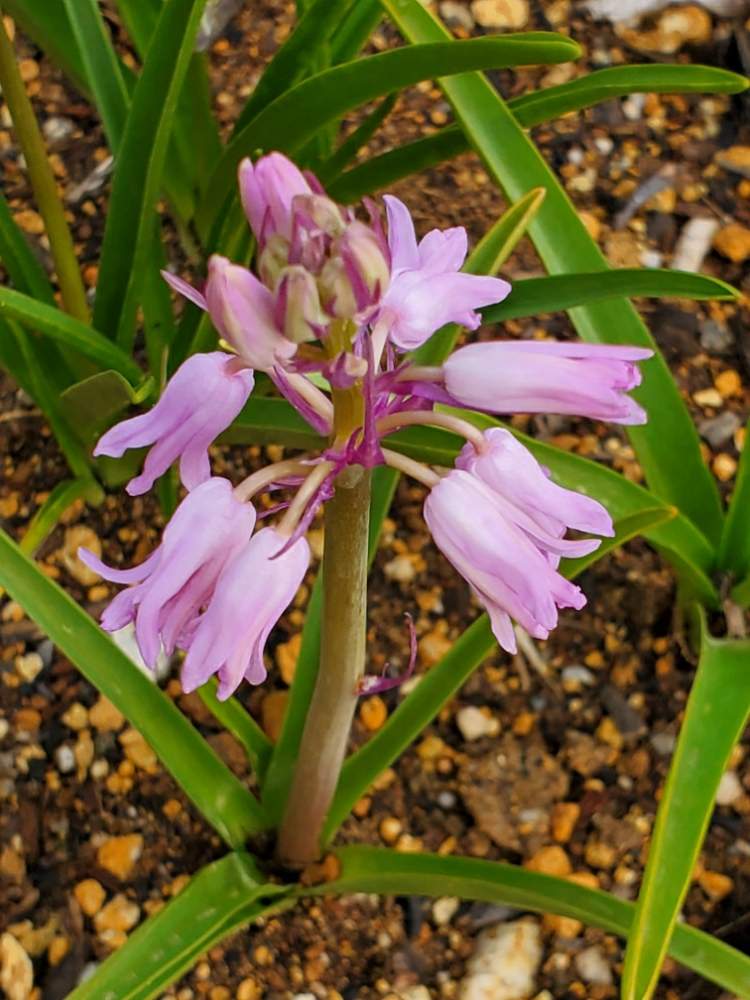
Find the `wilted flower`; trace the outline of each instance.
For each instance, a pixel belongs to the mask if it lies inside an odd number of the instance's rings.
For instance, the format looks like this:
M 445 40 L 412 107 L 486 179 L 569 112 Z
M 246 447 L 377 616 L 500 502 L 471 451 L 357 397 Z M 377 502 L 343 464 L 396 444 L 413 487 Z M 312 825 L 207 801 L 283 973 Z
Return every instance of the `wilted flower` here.
M 181 480 L 189 490 L 210 478 L 208 447 L 217 436 L 228 427 L 243 407 L 252 390 L 254 382 L 253 373 L 234 356 L 219 351 L 206 354 L 195 354 L 181 365 L 166 386 L 160 399 L 149 412 L 121 422 L 105 433 L 97 443 L 94 454 L 121 457 L 127 449 L 153 445 L 146 458 L 142 473 L 127 484 L 127 491 L 132 495 L 140 495 L 149 490 L 155 481 L 179 458 Z
M 191 691 L 205 683 L 211 675 L 217 674 L 219 681 L 218 698 L 224 699 L 230 696 L 244 679 L 253 684 L 260 684 L 267 676 L 262 654 L 268 636 L 301 584 L 310 561 L 310 551 L 306 539 L 300 538 L 285 550 L 281 551 L 287 540 L 271 527 L 259 531 L 234 557 L 223 571 L 208 609 L 198 625 L 183 667 L 182 684 L 185 691 Z
M 118 631 L 133 620 L 138 645 L 145 663 L 153 669 L 161 648 L 169 655 L 179 646 L 183 648 L 188 644 L 200 612 L 210 599 L 223 568 L 247 543 L 255 523 L 255 511 L 252 505 L 237 500 L 229 480 L 214 477 L 198 486 L 181 502 L 165 530 L 161 544 L 142 564 L 129 570 L 118 570 L 108 566 L 86 549 L 79 549 L 79 559 L 108 581 L 130 584 L 127 589 L 119 593 L 104 611 L 101 625 L 108 631 Z
M 636 362 L 651 357 L 650 349 L 621 346 L 543 341 L 493 341 L 467 345 L 453 353 L 444 364 L 445 386 L 449 394 L 462 405 L 497 413 L 537 413 L 571 414 L 626 424 L 641 424 L 647 419 L 644 410 L 625 393 L 641 384 L 641 375 Z

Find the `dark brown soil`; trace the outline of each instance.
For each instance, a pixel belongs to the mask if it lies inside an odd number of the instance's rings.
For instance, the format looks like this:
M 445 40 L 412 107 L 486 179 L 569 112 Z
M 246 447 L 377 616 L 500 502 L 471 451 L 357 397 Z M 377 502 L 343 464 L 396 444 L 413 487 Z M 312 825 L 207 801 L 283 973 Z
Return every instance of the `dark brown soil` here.
M 693 674 L 674 615 L 674 582 L 667 565 L 642 541 L 633 541 L 585 573 L 580 582 L 590 601 L 582 614 L 566 614 L 551 640 L 525 656 L 492 655 L 422 737 L 360 803 L 341 833 L 341 840 L 504 860 L 579 873 L 579 879 L 632 900 L 637 892 L 653 818 Z M 134 915 L 133 926 L 161 905 L 223 847 L 123 721 L 102 729 L 98 694 L 7 597 L 0 608 L 0 900 L 3 924 L 33 957 L 37 998 L 61 1000 L 116 944 L 101 918 L 85 915 L 81 882 L 93 878 Z M 749 142 L 746 99 L 693 96 L 614 102 L 535 130 L 536 137 L 615 264 L 668 264 L 683 225 L 698 213 L 750 226 L 749 179 L 718 166 L 717 151 Z M 306 997 L 455 997 L 480 929 L 512 915 L 504 909 L 462 902 L 453 912 L 418 898 L 382 900 L 363 896 L 312 902 L 240 933 L 214 949 L 165 996 L 216 1000 Z M 419 638 L 419 671 L 428 670 L 477 614 L 464 584 L 434 550 L 421 517 L 422 489 L 401 483 L 376 563 L 370 597 L 370 669 L 405 666 L 404 612 L 413 613 Z M 705 455 L 726 493 L 731 492 L 750 403 L 750 355 L 743 334 L 747 306 L 651 302 L 643 310 L 668 357 L 704 438 Z M 743 741 L 730 763 L 738 794 L 717 809 L 684 910 L 685 919 L 746 950 L 750 947 L 750 773 Z M 64 559 L 86 529 L 98 537 L 108 562 L 138 562 L 156 543 L 163 523 L 155 500 L 114 493 L 96 511 L 76 505 L 37 556 L 46 571 L 95 614 L 114 591 Z M 0 385 L 0 449 L 4 459 L 0 516 L 16 537 L 67 469 L 43 420 L 22 391 L 5 378 Z M 108 153 L 91 110 L 32 45 L 18 39 L 30 90 L 51 135 L 56 172 L 66 191 L 79 184 Z M 395 189 L 412 207 L 420 229 L 462 223 L 476 241 L 503 209 L 503 202 L 477 158 L 469 155 L 401 184 Z M 263 63 L 287 32 L 293 4 L 257 2 L 237 17 L 211 54 L 217 108 L 224 127 L 231 126 Z M 575 958 L 594 945 L 617 980 L 622 958 L 620 942 L 602 932 L 545 916 L 539 998 L 614 998 L 617 987 L 583 982 Z M 638 482 L 643 476 L 621 430 L 559 418 L 518 419 L 517 425 L 561 446 L 606 463 Z M 648 58 L 620 40 L 608 25 L 587 21 L 575 6 L 569 20 L 558 22 L 559 4 L 536 5 L 532 28 L 565 27 L 588 47 L 581 68 Z M 379 152 L 446 123 L 451 113 L 437 88 L 426 84 L 407 93 L 370 148 Z M 269 647 L 270 681 L 239 694 L 255 717 L 272 725 L 272 695 L 287 690 L 279 667 L 293 661 L 305 611 L 301 598 L 276 630 Z M 6 195 L 40 256 L 49 259 L 7 117 L 0 141 Z M 94 288 L 107 185 L 70 206 L 88 286 Z M 238 773 L 248 775 L 242 753 L 196 698 L 183 696 L 174 672 L 165 688 Z M 739 69 L 736 25 L 716 21 L 711 39 L 675 57 Z M 669 961 L 658 996 L 690 1000 L 715 997 L 720 992 Z M 122 879 L 102 865 L 99 850 L 109 838 L 141 836 L 142 852 Z M 404 695 L 397 690 L 362 703 L 351 741 L 362 744 Z M 644 183 L 673 163 L 671 183 L 618 230 L 614 221 Z M 268 457 L 258 449 L 215 449 L 216 472 L 237 478 Z M 500 75 L 506 95 L 562 80 L 568 68 Z M 710 250 L 702 269 L 750 290 L 747 265 Z M 510 323 L 504 335 L 571 332 L 565 317 Z M 511 278 L 542 271 L 530 245 L 523 243 L 507 268 Z M 489 733 L 465 739 L 468 707 L 480 708 Z M 393 33 L 383 30 L 374 39 L 376 49 L 393 43 Z

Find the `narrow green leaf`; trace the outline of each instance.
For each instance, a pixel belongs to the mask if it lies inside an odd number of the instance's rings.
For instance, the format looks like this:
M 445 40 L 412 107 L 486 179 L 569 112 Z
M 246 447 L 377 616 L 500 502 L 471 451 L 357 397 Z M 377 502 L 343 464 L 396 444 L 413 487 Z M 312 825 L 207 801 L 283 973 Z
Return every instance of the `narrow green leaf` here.
M 81 437 L 89 444 L 114 422 L 114 419 L 131 405 L 137 405 L 150 396 L 154 386 L 153 379 L 146 379 L 137 391 L 117 371 L 107 370 L 96 374 L 71 386 L 62 393 L 60 400 L 63 410 L 74 427 L 82 429 Z
M 220 437 L 221 442 L 231 444 L 239 443 L 268 444 L 281 443 L 288 447 L 304 449 L 317 449 L 323 446 L 325 440 L 310 427 L 297 411 L 285 400 L 278 397 L 257 397 L 254 393 L 233 423 Z
M 107 696 L 143 735 L 162 762 L 205 818 L 232 847 L 240 848 L 248 836 L 267 828 L 267 819 L 258 802 L 221 761 L 165 694 L 145 676 L 82 609 L 26 556 L 5 532 L 0 531 L 0 583 L 91 683 Z
M 510 295 L 503 302 L 482 310 L 483 319 L 487 323 L 503 322 L 509 319 L 565 310 L 592 302 L 616 297 L 681 297 L 699 300 L 705 299 L 734 300 L 741 294 L 730 285 L 722 281 L 702 274 L 662 269 L 623 269 L 583 274 L 564 274 L 520 280 L 514 283 Z
M 346 17 L 341 22 L 331 41 L 331 64 L 336 65 L 353 59 L 362 49 L 370 38 L 382 17 L 379 0 L 357 0 Z
M 86 91 L 86 75 L 82 60 L 63 4 L 59 2 L 41 3 L 37 0 L 3 0 L 3 8 L 19 25 L 25 33 L 36 42 L 79 88 Z
M 110 148 L 116 152 L 125 125 L 129 103 L 129 95 L 120 64 L 104 22 L 97 0 L 62 0 L 96 105 L 99 111 Z
M 94 329 L 58 309 L 36 300 L 30 296 L 5 287 L 0 287 L 0 316 L 10 320 L 15 320 L 31 330 L 36 330 L 58 342 L 74 349 L 103 366 L 119 372 L 132 383 L 139 383 L 143 374 L 134 360 L 127 354 Z
M 709 633 L 704 613 L 700 611 L 701 647 L 699 662 L 664 792 L 661 798 L 634 920 L 630 931 L 623 974 L 622 1000 L 647 1000 L 652 996 L 681 906 L 692 880 L 695 866 L 713 811 L 717 789 L 733 748 L 741 736 L 750 711 L 750 641 L 715 640 Z M 741 994 L 747 995 L 750 985 L 749 977 Z
M 646 536 L 652 530 L 674 519 L 679 514 L 676 508 L 663 505 L 659 505 L 649 509 L 645 509 L 624 517 L 615 522 L 615 533 L 613 537 L 603 538 L 599 548 L 585 556 L 574 559 L 561 559 L 559 570 L 563 575 L 572 578 L 579 575 L 611 551 L 620 547 L 628 541 L 640 535 Z
M 742 452 L 722 536 L 719 552 L 719 568 L 732 573 L 738 578 L 746 575 L 750 570 L 750 425 L 746 430 L 745 446 Z
M 343 869 L 335 881 L 314 887 L 314 894 L 385 893 L 403 896 L 417 895 L 430 897 L 449 896 L 489 902 L 542 913 L 551 912 L 567 916 L 627 938 L 633 917 L 634 906 L 607 893 L 583 887 L 560 878 L 534 872 L 507 863 L 427 854 L 409 854 L 381 848 L 354 846 L 337 849 L 335 853 Z M 677 925 L 669 946 L 669 953 L 677 961 L 739 997 L 750 996 L 750 958 L 707 934 L 687 925 Z
M 433 44 L 410 46 L 377 54 L 324 71 L 284 92 L 239 131 L 226 149 L 208 186 L 207 196 L 198 213 L 198 224 L 205 229 L 212 223 L 236 185 L 236 170 L 243 157 L 251 155 L 259 149 L 274 149 L 292 153 L 304 146 L 326 123 L 336 119 L 352 108 L 440 73 L 450 74 L 472 69 L 484 69 L 566 61 L 579 56 L 580 48 L 568 38 L 548 33 L 530 33 L 495 37 L 490 36 L 457 42 L 439 41 Z
M 87 477 L 71 480 L 65 480 L 57 484 L 29 523 L 19 543 L 19 548 L 24 554 L 33 557 L 55 528 L 63 515 L 71 505 L 89 493 L 91 484 Z
M 161 183 L 168 141 L 181 88 L 187 72 L 205 0 L 165 0 L 143 68 L 137 82 L 114 176 L 102 251 L 94 325 L 117 337 L 118 343 L 129 350 L 132 343 L 139 297 L 143 284 L 145 271 L 150 265 L 150 250 L 153 237 L 153 213 Z
M 337 177 L 356 157 L 358 152 L 367 144 L 391 112 L 396 102 L 397 94 L 392 94 L 385 97 L 373 111 L 369 113 L 358 127 L 343 141 L 334 154 L 317 169 L 317 177 L 324 186 L 328 186 L 330 181 Z
M 209 682 L 198 689 L 198 693 L 205 705 L 223 726 L 235 737 L 245 750 L 249 761 L 259 780 L 262 781 L 273 748 L 271 742 L 244 706 L 233 696 L 221 702 L 216 696 L 217 684 L 214 677 Z
M 56 306 L 53 288 L 45 271 L 31 249 L 25 236 L 13 219 L 10 209 L 4 196 L 0 191 L 0 257 L 11 281 L 17 289 L 50 306 Z
M 508 209 L 483 237 L 469 256 L 463 268 L 467 273 L 493 275 L 499 271 L 525 233 L 531 220 L 537 212 L 545 196 L 545 189 L 539 188 L 531 191 Z M 438 365 L 444 361 L 454 348 L 462 329 L 454 324 L 448 324 L 430 337 L 413 355 L 414 363 L 421 365 Z
M 553 273 L 607 271 L 608 265 L 558 181 L 507 105 L 483 75 L 476 73 L 441 79 L 441 84 L 469 140 L 510 199 L 515 201 L 535 185 L 547 188 L 547 197 L 528 231 L 547 269 Z M 628 430 L 652 491 L 661 499 L 679 507 L 716 545 L 720 537 L 723 516 L 716 483 L 702 458 L 697 432 L 664 359 L 658 355 L 648 363 L 643 384 L 635 394 L 650 416 L 649 424 Z M 642 345 L 657 349 L 654 341 L 630 301 L 617 299 L 571 309 L 571 318 L 580 336 L 588 341 Z M 418 46 L 450 37 L 445 28 L 416 0 L 382 0 L 384 7 L 403 34 Z
M 94 975 L 68 995 L 68 1000 L 147 1000 L 159 996 L 214 945 L 261 916 L 267 916 L 286 907 L 291 888 L 266 882 L 250 854 L 237 852 L 230 854 L 206 866 L 193 876 L 187 886 L 161 910 L 147 920 L 130 935 L 126 944 L 110 956 L 96 971 Z

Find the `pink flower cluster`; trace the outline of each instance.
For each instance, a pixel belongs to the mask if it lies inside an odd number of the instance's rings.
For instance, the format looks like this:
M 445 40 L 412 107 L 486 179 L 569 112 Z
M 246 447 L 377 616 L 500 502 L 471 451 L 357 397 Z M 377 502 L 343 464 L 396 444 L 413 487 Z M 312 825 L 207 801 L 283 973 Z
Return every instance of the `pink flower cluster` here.
M 637 363 L 650 355 L 646 349 L 541 341 L 474 342 L 455 351 L 440 368 L 420 368 L 407 356 L 447 322 L 475 330 L 481 323 L 480 308 L 505 299 L 511 287 L 501 279 L 462 273 L 468 245 L 465 229 L 432 230 L 419 242 L 407 207 L 395 197 L 385 196 L 386 227 L 377 204 L 367 202 L 368 223 L 328 198 L 317 180 L 275 152 L 254 163 L 243 161 L 239 174 L 242 201 L 257 244 L 255 272 L 217 256 L 210 258 L 206 286 L 199 290 L 167 272 L 163 276 L 178 291 L 209 314 L 227 349 L 192 356 L 177 371 L 151 412 L 119 423 L 101 437 L 95 453 L 118 457 L 128 448 L 150 446 L 141 474 L 127 484 L 130 495 L 143 494 L 177 459 L 186 493 L 153 555 L 131 570 L 115 570 L 82 549 L 82 559 L 107 580 L 128 585 L 103 612 L 102 627 L 114 631 L 133 621 L 143 659 L 153 667 L 160 651 L 185 650 L 182 683 L 188 692 L 218 674 L 220 698 L 228 697 L 244 679 L 256 685 L 266 677 L 262 651 L 270 631 L 301 585 L 311 557 L 304 533 L 345 465 L 388 463 L 430 486 L 423 513 L 436 543 L 488 611 L 495 636 L 504 650 L 515 651 L 514 620 L 536 638 L 546 638 L 557 622 L 559 608 L 582 608 L 585 595 L 558 572 L 559 558 L 583 556 L 600 545 L 600 538 L 566 538 L 569 529 L 600 536 L 612 535 L 612 520 L 598 501 L 558 486 L 512 433 L 498 427 L 483 432 L 439 404 L 500 414 L 541 412 L 578 415 L 624 423 L 641 423 L 646 415 L 626 392 L 640 383 Z M 330 444 L 323 453 L 283 461 L 256 472 L 237 486 L 211 475 L 208 446 L 235 419 L 253 390 L 255 369 L 267 373 L 285 397 Z M 446 427 L 467 439 L 453 470 L 434 470 L 390 451 L 387 437 L 399 428 L 417 424 Z M 343 441 L 333 433 L 333 404 L 312 374 L 323 375 L 330 387 L 362 393 L 364 418 Z M 258 529 L 252 498 L 272 488 L 291 495 L 275 525 Z

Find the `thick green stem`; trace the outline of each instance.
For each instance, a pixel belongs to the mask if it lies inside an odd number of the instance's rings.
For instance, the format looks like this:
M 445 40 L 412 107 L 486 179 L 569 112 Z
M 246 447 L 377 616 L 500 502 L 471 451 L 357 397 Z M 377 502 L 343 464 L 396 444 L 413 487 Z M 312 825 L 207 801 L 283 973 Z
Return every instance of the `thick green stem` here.
M 344 470 L 337 483 L 335 495 L 326 505 L 323 568 L 323 600 L 320 668 L 303 733 L 296 770 L 277 844 L 278 857 L 286 864 L 300 866 L 316 860 L 321 852 L 321 833 L 338 782 L 357 700 L 356 685 L 364 671 L 366 631 L 368 525 L 370 496 L 370 473 L 357 465 Z
M 83 284 L 77 262 L 72 238 L 66 219 L 46 150 L 31 103 L 20 75 L 15 54 L 0 10 L 0 85 L 16 131 L 27 166 L 30 180 L 36 201 L 45 224 L 62 297 L 66 311 L 83 322 L 89 322 L 89 312 Z

